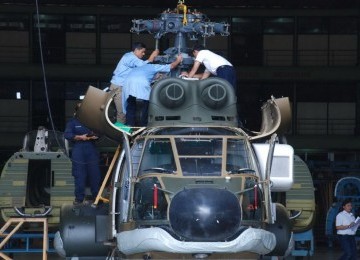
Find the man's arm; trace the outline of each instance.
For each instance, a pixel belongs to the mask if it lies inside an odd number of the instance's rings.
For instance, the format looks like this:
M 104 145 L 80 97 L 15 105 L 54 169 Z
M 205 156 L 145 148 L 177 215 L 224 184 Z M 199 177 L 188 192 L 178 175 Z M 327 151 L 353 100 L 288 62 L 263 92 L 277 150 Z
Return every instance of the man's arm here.
M 153 62 L 156 56 L 157 57 L 159 54 L 159 50 L 157 49 L 155 49 L 147 60 L 149 62 Z
M 73 120 L 69 120 L 66 125 L 66 127 L 64 133 L 64 138 L 70 141 L 72 141 L 74 138 L 75 134 L 73 132 Z
M 196 74 L 196 73 L 199 68 L 201 64 L 200 62 L 195 60 L 194 63 L 194 64 L 191 70 L 188 74 L 187 76 L 190 78 L 195 77 L 200 77 L 198 76 L 202 77 L 202 74 Z
M 177 67 L 182 61 L 183 60 L 182 55 L 178 55 L 175 61 L 170 64 L 170 68 L 173 69 Z
M 344 225 L 336 226 L 336 230 L 344 230 L 352 227 L 351 223 L 350 225 Z
M 202 76 L 201 79 L 205 79 L 209 77 L 211 74 L 208 70 L 205 70 L 203 74 L 202 72 Z

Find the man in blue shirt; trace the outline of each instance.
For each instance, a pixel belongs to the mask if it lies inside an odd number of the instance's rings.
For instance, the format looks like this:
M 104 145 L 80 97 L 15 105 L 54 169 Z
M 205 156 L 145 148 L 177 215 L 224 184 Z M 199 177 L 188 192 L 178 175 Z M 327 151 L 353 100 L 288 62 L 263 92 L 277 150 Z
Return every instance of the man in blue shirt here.
M 123 97 L 125 101 L 126 113 L 126 124 L 130 126 L 145 126 L 147 125 L 147 121 L 149 100 L 151 89 L 151 82 L 154 78 L 158 72 L 168 73 L 169 72 L 180 64 L 182 60 L 182 56 L 179 54 L 175 61 L 170 64 L 163 65 L 155 64 L 149 64 L 139 67 L 132 69 L 128 75 L 124 85 L 123 92 Z M 141 115 L 140 123 L 137 125 L 136 122 L 136 99 L 143 100 L 143 107 Z
M 125 109 L 123 105 L 122 94 L 122 88 L 129 73 L 133 68 L 139 67 L 154 61 L 155 57 L 159 54 L 159 50 L 154 50 L 150 56 L 146 61 L 142 60 L 145 54 L 146 48 L 144 44 L 139 42 L 135 42 L 132 47 L 132 51 L 124 54 L 117 65 L 113 73 L 113 76 L 111 80 L 110 90 L 116 89 L 116 94 L 114 98 L 114 101 L 117 112 L 117 121 L 121 123 L 125 123 L 125 116 L 123 112 Z
M 99 165 L 99 154 L 94 141 L 99 138 L 93 132 L 83 125 L 74 117 L 68 121 L 65 129 L 64 136 L 67 140 L 71 141 L 73 145 L 71 157 L 72 163 L 72 173 L 75 183 L 75 198 L 74 205 L 78 205 L 84 202 L 85 196 L 85 191 L 87 180 L 88 179 L 90 184 L 90 188 L 92 195 L 92 200 L 95 200 L 99 190 L 101 181 L 101 173 Z M 81 104 L 81 102 L 76 106 L 74 116 Z

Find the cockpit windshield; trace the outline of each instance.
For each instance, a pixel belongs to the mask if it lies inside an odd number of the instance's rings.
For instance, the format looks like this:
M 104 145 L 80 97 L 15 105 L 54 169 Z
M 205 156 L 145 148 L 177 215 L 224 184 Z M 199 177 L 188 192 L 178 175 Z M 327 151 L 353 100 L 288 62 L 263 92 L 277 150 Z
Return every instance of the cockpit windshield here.
M 250 165 L 248 152 L 246 148 L 245 143 L 243 139 L 227 139 L 226 160 L 226 171 L 233 174 L 237 173 L 254 172 L 253 168 Z
M 222 162 L 222 148 L 223 138 L 203 138 L 185 137 L 183 138 L 175 138 L 175 141 L 178 153 L 183 176 L 221 176 Z
M 147 140 L 145 146 L 143 155 L 140 166 L 140 174 L 154 173 L 176 173 L 176 167 L 173 150 L 171 145 L 170 138 L 152 138 Z
M 244 140 L 240 138 L 212 136 L 173 136 L 166 138 L 151 138 L 147 139 L 140 164 L 139 173 L 140 175 L 152 173 L 175 174 L 182 174 L 184 176 L 220 176 L 224 173 L 234 174 L 246 172 L 253 172 L 249 164 L 248 153 Z

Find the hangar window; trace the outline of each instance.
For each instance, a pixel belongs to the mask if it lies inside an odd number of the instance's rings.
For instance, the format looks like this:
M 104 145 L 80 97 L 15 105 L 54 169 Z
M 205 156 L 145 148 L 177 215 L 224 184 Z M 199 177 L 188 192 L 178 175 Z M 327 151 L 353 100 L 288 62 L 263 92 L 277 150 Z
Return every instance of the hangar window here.
M 240 65 L 261 66 L 263 63 L 263 36 L 260 34 L 254 34 L 252 35 L 233 35 L 231 38 L 231 49 L 235 49 L 237 50 L 232 52 L 231 59 L 232 64 L 236 65 Z
M 104 15 L 100 17 L 100 64 L 110 64 L 113 66 L 117 63 L 120 57 L 127 52 L 128 52 L 131 47 L 131 42 L 133 42 L 131 38 L 130 28 L 132 27 L 132 22 L 133 16 L 124 16 Z M 150 36 L 146 34 L 142 34 L 140 41 L 144 42 L 144 37 Z M 146 46 L 149 48 L 151 46 Z
M 266 34 L 293 34 L 294 30 L 294 19 L 289 17 L 273 17 L 269 18 L 265 18 L 264 21 L 264 25 L 263 32 Z
M 0 14 L 0 30 L 22 31 L 28 31 L 29 27 L 29 16 L 26 14 Z
M 299 34 L 327 34 L 328 32 L 328 18 L 326 17 L 299 17 L 298 22 L 298 30 Z
M 297 86 L 296 123 L 297 134 L 346 135 L 353 135 L 356 124 L 356 85 L 350 84 L 343 84 L 327 83 L 300 84 Z
M 33 20 L 34 28 L 33 26 L 35 38 L 33 36 L 33 59 L 35 63 L 40 63 L 41 59 L 39 39 L 37 31 L 39 27 L 41 30 L 41 41 L 42 53 L 44 62 L 49 63 L 64 63 L 65 57 L 65 43 L 64 22 L 64 18 L 62 15 L 40 14 L 39 17 L 36 15 L 34 15 Z
M 73 15 L 69 15 L 65 17 L 66 31 L 66 49 L 65 53 L 66 57 L 66 64 L 96 64 L 96 16 L 90 15 L 84 15 L 78 16 Z
M 297 101 L 300 102 L 356 102 L 356 84 L 347 83 L 341 83 L 319 82 L 314 83 L 297 83 L 296 91 Z
M 329 28 L 329 32 L 332 34 L 356 34 L 358 31 L 358 22 L 357 17 L 331 17 L 330 20 Z
M 0 84 L 0 95 L 1 99 L 27 99 L 29 98 L 29 86 L 28 82 L 24 81 L 1 81 Z M 20 98 L 19 98 L 19 94 L 17 93 L 20 93 Z
M 232 17 L 231 29 L 233 34 L 261 34 L 262 30 L 262 22 L 261 18 L 257 17 L 234 17 L 233 19 Z
M 100 29 L 102 33 L 129 33 L 130 29 L 132 25 L 132 21 L 133 17 L 131 16 L 111 16 L 105 15 L 100 17 Z
M 64 27 L 64 18 L 62 15 L 44 14 L 39 14 L 39 18 L 37 15 L 34 15 L 33 20 L 34 28 L 36 28 L 40 27 L 41 29 L 52 30 L 62 30 Z
M 65 129 L 65 117 L 64 113 L 65 109 L 64 96 L 64 83 L 57 81 L 51 81 L 47 82 L 47 92 L 49 99 L 49 104 L 46 98 L 44 92 L 44 83 L 41 81 L 34 81 L 32 87 L 32 97 L 31 108 L 32 124 L 31 129 L 36 129 L 40 126 L 43 126 L 48 129 L 51 129 L 52 127 L 50 119 L 50 112 L 53 120 L 56 124 L 56 129 Z M 48 109 L 50 106 L 50 110 Z
M 92 15 L 69 15 L 65 17 L 66 25 L 66 31 L 71 32 L 95 32 L 96 26 L 96 16 Z

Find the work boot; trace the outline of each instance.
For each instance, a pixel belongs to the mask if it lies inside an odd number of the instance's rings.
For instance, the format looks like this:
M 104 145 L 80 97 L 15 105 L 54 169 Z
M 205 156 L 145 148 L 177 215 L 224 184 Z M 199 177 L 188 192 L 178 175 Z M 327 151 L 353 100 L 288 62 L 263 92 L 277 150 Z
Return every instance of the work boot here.
M 83 201 L 83 205 L 90 205 L 94 203 L 94 200 L 90 199 L 91 200 L 85 200 Z
M 76 206 L 84 204 L 82 203 L 84 202 L 76 199 L 73 201 L 73 205 Z

